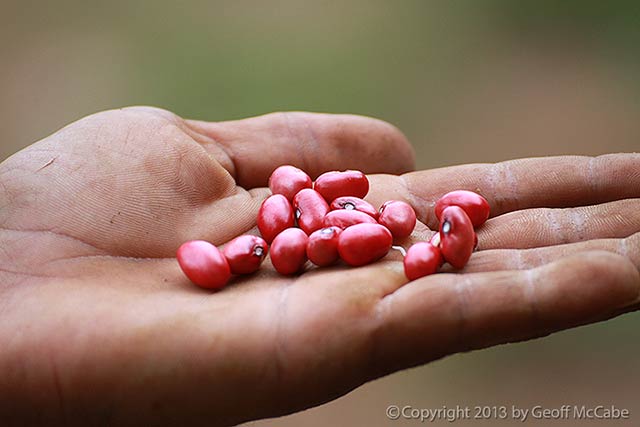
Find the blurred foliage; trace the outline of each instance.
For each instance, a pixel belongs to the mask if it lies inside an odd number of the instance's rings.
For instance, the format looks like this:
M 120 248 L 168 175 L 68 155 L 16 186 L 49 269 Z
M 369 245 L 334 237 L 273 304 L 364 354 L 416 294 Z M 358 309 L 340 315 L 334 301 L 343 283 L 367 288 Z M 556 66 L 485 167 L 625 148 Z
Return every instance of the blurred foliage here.
M 606 66 L 619 67 L 617 81 L 639 82 L 631 57 L 637 60 L 638 8 L 636 2 L 514 1 L 502 0 L 472 1 L 303 1 L 193 1 L 185 2 L 136 0 L 103 2 L 71 0 L 48 2 L 12 0 L 5 4 L 0 33 L 7 42 L 2 55 L 10 73 L 12 58 L 32 54 L 29 72 L 19 69 L 5 82 L 15 94 L 0 105 L 0 113 L 19 124 L 29 112 L 40 117 L 25 130 L 8 135 L 22 146 L 54 130 L 59 125 L 90 112 L 127 105 L 148 104 L 167 108 L 187 117 L 218 120 L 244 117 L 279 110 L 301 110 L 356 113 L 380 117 L 399 125 L 417 145 L 420 167 L 468 161 L 455 150 L 437 162 L 426 144 L 447 154 L 447 144 L 455 144 L 478 160 L 489 161 L 520 155 L 541 155 L 544 151 L 500 149 L 505 155 L 492 158 L 473 148 L 467 135 L 451 134 L 451 129 L 468 118 L 456 116 L 469 105 L 468 95 L 483 102 L 475 91 L 489 86 L 493 80 L 512 78 L 500 74 L 514 65 L 507 62 L 525 52 L 542 57 L 561 48 L 577 54 L 584 52 L 598 60 L 612 54 Z M 513 88 L 506 88 L 499 101 L 515 95 Z M 47 132 L 36 133 L 40 120 Z M 494 130 L 482 138 L 495 139 Z M 17 92 L 16 80 L 25 87 Z M 529 78 L 520 72 L 514 77 Z
M 529 1 L 490 0 L 487 4 L 491 10 L 511 31 L 523 31 L 548 30 L 555 32 L 570 29 L 579 32 L 584 36 L 603 36 L 617 43 L 627 41 L 631 43 L 637 41 L 640 34 L 638 24 L 640 17 L 640 3 L 633 0 L 616 0 L 603 2 L 598 0 L 564 1 L 551 0 Z

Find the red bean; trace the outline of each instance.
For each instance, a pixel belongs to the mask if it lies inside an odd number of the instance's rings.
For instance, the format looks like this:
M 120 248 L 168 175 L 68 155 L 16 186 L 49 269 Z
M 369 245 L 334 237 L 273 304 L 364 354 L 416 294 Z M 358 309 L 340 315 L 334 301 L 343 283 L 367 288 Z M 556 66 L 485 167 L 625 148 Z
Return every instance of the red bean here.
M 338 244 L 338 250 L 341 258 L 348 264 L 352 266 L 362 266 L 373 262 L 385 256 L 390 249 L 393 243 L 393 237 L 387 228 L 378 224 L 357 224 L 346 229 L 340 234 Z
M 377 223 L 375 219 L 363 212 L 352 210 L 336 210 L 328 213 L 324 218 L 323 223 L 324 227 L 336 226 L 342 229 L 361 223 L 368 223 L 375 224 Z
M 443 210 L 440 223 L 440 248 L 444 259 L 454 267 L 460 269 L 466 265 L 474 249 L 475 232 L 471 221 L 463 209 L 457 206 L 449 206 Z
M 182 245 L 178 250 L 177 255 L 177 259 L 182 270 L 189 279 L 195 284 L 203 288 L 218 290 L 226 286 L 231 276 L 230 267 L 226 259 L 217 247 L 208 242 L 202 241 L 190 241 Z
M 444 261 L 440 249 L 427 242 L 418 242 L 409 248 L 404 259 L 404 266 L 405 274 L 409 280 L 414 280 L 429 275 L 434 274 L 443 263 Z
M 274 267 L 280 274 L 287 275 L 291 275 L 300 271 L 303 267 L 306 261 L 306 252 L 308 237 L 305 232 L 298 228 L 289 228 L 280 233 L 273 241 L 270 252 L 271 261 Z
M 463 209 L 471 221 L 474 227 L 478 227 L 485 223 L 490 214 L 490 208 L 486 199 L 480 195 L 474 192 L 465 190 L 458 190 L 447 193 L 436 202 L 435 209 L 435 215 L 440 221 L 443 210 L 450 206 L 457 206 Z
M 269 180 L 269 187 L 273 194 L 281 194 L 287 198 L 291 202 L 296 194 L 304 188 L 312 188 L 312 179 L 303 171 L 293 166 L 285 165 L 277 168 L 272 174 Z
M 233 240 L 226 245 L 223 251 L 224 255 L 228 262 L 232 273 L 235 274 L 252 274 L 258 270 L 268 251 L 268 246 L 265 240 L 260 237 L 251 235 L 243 235 Z
M 360 198 L 351 196 L 344 196 L 336 199 L 332 202 L 330 206 L 331 210 L 353 210 L 365 213 L 376 219 L 378 218 L 378 212 L 371 204 L 364 200 Z
M 315 264 L 321 267 L 332 265 L 339 259 L 338 246 L 339 235 L 341 234 L 342 229 L 335 227 L 328 227 L 316 231 L 309 236 L 306 251 L 308 259 Z
M 314 190 L 310 189 L 302 189 L 294 198 L 293 204 L 297 221 L 300 228 L 308 235 L 323 227 L 323 220 L 329 209 L 328 204 L 320 194 Z
M 414 209 L 407 203 L 400 201 L 388 201 L 381 206 L 378 222 L 382 225 L 388 228 L 391 232 L 394 238 L 403 238 L 409 236 L 414 230 L 416 223 L 416 215 Z
M 294 225 L 293 208 L 285 196 L 278 194 L 271 196 L 264 201 L 258 213 L 257 224 L 263 238 L 269 243 L 282 231 Z
M 352 196 L 360 198 L 364 198 L 369 190 L 369 182 L 366 176 L 360 171 L 349 170 L 342 172 L 334 171 L 324 173 L 317 178 L 314 185 L 314 189 L 320 193 L 325 199 L 329 203 L 338 198 L 344 196 Z

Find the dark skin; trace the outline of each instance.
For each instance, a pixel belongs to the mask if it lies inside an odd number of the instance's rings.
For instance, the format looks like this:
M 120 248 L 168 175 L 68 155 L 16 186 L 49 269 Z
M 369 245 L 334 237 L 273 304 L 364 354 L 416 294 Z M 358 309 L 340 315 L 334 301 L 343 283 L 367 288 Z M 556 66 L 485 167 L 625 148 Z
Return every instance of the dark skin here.
M 134 108 L 100 113 L 73 124 L 8 159 L 0 167 L 0 417 L 5 425 L 227 425 L 286 414 L 327 402 L 375 378 L 459 352 L 543 336 L 559 330 L 604 319 L 637 309 L 640 285 L 640 154 L 618 154 L 595 158 L 565 157 L 520 160 L 492 165 L 480 164 L 408 173 L 414 166 L 413 152 L 403 135 L 389 124 L 363 117 L 287 113 L 225 123 L 189 122 L 163 110 Z M 182 274 L 174 257 L 181 242 L 204 238 L 219 246 L 244 233 L 256 233 L 255 222 L 270 172 L 280 164 L 295 164 L 315 177 L 325 170 L 358 169 L 370 174 L 372 190 L 367 199 L 377 206 L 387 199 L 407 200 L 416 209 L 420 223 L 403 245 L 430 238 L 437 226 L 432 213 L 434 201 L 446 191 L 464 188 L 481 192 L 490 202 L 493 217 L 479 231 L 479 248 L 464 271 L 451 271 L 407 283 L 398 252 L 364 268 L 311 268 L 297 277 L 279 277 L 267 260 L 259 274 L 235 279 L 220 293 L 195 288 Z

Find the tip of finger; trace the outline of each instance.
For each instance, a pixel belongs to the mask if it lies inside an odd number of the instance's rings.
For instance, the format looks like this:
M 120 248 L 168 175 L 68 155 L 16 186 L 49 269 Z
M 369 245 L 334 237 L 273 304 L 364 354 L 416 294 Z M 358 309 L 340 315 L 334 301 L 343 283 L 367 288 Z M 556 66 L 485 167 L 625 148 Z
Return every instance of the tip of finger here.
M 626 257 L 608 251 L 589 251 L 562 259 L 546 267 L 538 267 L 539 271 L 558 270 L 578 287 L 574 292 L 590 293 L 600 303 L 613 307 L 619 308 L 638 303 L 640 299 L 640 273 L 633 263 Z
M 416 160 L 415 149 L 406 136 L 399 128 L 392 124 L 376 119 L 380 128 L 380 135 L 382 140 L 386 143 L 392 146 L 392 150 L 396 153 L 395 157 L 396 159 L 395 170 L 390 171 L 390 173 L 400 174 L 414 171 L 416 166 Z
M 335 140 L 340 149 L 351 154 L 352 161 L 358 161 L 362 163 L 358 167 L 366 173 L 377 173 L 400 174 L 415 170 L 415 150 L 404 133 L 395 125 L 380 119 L 364 116 L 344 114 L 346 115 L 323 115 L 305 116 L 311 123 L 315 122 L 320 130 L 319 134 L 329 135 L 328 140 Z

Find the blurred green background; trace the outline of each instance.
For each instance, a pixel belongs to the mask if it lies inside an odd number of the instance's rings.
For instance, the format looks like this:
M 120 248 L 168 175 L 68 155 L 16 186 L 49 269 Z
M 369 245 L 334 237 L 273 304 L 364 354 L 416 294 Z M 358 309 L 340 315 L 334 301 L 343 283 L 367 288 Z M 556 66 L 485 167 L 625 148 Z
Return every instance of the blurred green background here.
M 2 1 L 0 21 L 0 160 L 82 116 L 105 109 L 142 104 L 167 108 L 185 117 L 213 120 L 240 118 L 279 110 L 301 110 L 355 113 L 379 117 L 400 126 L 415 146 L 419 168 L 530 156 L 638 151 L 640 139 L 640 1 L 349 1 L 119 1 L 13 1 Z M 418 425 L 417 421 L 388 421 L 383 411 L 391 404 L 429 408 L 460 405 L 503 405 L 559 407 L 564 404 L 612 404 L 632 410 L 630 422 L 540 421 L 527 425 L 640 425 L 640 348 L 639 313 L 535 341 L 451 357 L 442 361 L 376 381 L 331 404 L 276 421 L 253 423 L 258 426 Z M 453 425 L 494 425 L 495 421 L 458 423 Z

